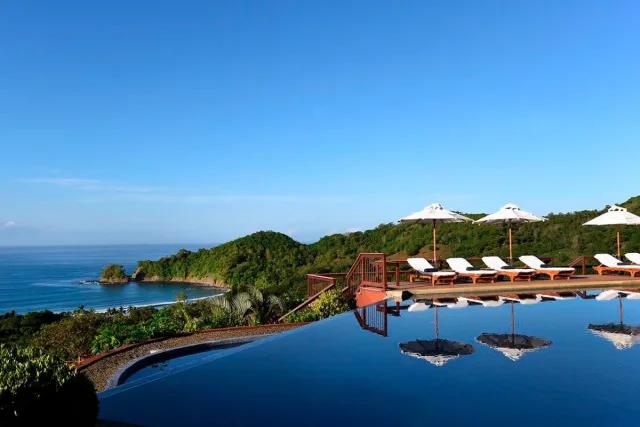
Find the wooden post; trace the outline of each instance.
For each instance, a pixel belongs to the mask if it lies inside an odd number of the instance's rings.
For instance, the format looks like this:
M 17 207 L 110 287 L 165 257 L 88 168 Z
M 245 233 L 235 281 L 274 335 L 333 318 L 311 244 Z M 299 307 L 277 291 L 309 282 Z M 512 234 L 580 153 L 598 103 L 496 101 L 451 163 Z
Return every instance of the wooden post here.
M 623 311 L 622 298 L 619 294 L 618 298 L 619 300 L 619 317 L 620 325 L 624 324 L 623 323 Z
M 514 263 L 513 262 L 512 245 L 512 233 L 511 222 L 509 222 L 508 239 L 509 237 L 509 254 L 510 264 Z
M 399 281 L 400 266 L 399 262 L 396 262 L 395 269 L 395 282 L 396 286 L 399 286 Z
M 514 302 L 511 302 L 511 314 L 512 332 L 512 337 L 516 336 L 515 335 L 515 323 L 514 306 Z
M 437 255 L 436 236 L 436 220 L 434 219 L 432 223 L 433 223 L 432 231 L 433 237 L 433 257 L 434 267 L 438 269 L 437 262 Z

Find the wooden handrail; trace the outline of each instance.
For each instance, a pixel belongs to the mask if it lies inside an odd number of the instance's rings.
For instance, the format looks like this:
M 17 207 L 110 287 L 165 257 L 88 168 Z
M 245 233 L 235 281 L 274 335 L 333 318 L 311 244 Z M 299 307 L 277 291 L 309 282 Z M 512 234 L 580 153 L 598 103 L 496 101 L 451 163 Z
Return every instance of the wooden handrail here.
M 348 297 L 353 297 L 361 286 L 372 287 L 386 292 L 387 284 L 387 266 L 386 255 L 383 253 L 360 253 L 356 259 L 345 278 L 345 285 L 347 288 L 347 293 Z
M 292 314 L 308 306 L 316 300 L 320 295 L 329 290 L 334 289 L 337 285 L 336 278 L 317 274 L 307 274 L 307 299 L 279 318 L 277 322 L 281 322 L 286 318 Z
M 568 265 L 571 267 L 580 267 L 581 271 L 581 274 L 586 274 L 587 270 L 587 268 L 593 267 L 594 265 L 587 262 L 588 260 L 592 260 L 596 258 L 592 256 L 581 256 L 576 258 L 573 262 Z

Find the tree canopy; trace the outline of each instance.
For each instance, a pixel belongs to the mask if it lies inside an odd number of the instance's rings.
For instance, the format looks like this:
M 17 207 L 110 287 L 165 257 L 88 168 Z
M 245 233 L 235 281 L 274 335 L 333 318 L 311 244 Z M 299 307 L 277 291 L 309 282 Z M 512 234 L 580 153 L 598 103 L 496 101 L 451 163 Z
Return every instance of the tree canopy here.
M 153 261 L 148 260 L 139 262 L 137 271 L 139 278 L 163 280 L 184 280 L 209 278 L 240 291 L 247 285 L 282 293 L 304 282 L 305 273 L 347 271 L 359 252 L 381 252 L 406 255 L 429 254 L 431 250 L 432 229 L 430 224 L 402 224 L 388 223 L 363 232 L 329 235 L 312 244 L 302 244 L 283 234 L 270 231 L 261 231 L 212 248 L 193 252 L 182 250 L 172 256 Z M 601 213 L 598 209 L 570 213 L 550 213 L 545 222 L 517 225 L 513 228 L 514 255 L 533 254 L 552 257 L 559 263 L 569 262 L 581 255 L 592 255 L 599 252 L 613 252 L 615 248 L 615 227 L 584 227 L 583 223 Z M 438 225 L 438 250 L 441 257 L 457 256 L 468 257 L 491 255 L 508 256 L 506 226 L 457 223 Z M 640 227 L 621 227 L 624 251 L 640 251 Z M 640 213 L 640 195 L 621 204 L 633 212 Z M 481 214 L 464 214 L 477 219 Z

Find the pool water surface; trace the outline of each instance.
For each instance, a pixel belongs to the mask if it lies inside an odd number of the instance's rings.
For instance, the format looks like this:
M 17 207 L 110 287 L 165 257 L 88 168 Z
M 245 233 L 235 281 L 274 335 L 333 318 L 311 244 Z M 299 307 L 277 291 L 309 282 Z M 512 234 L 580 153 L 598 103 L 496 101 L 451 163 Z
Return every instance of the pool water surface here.
M 640 301 L 616 298 L 605 301 L 577 298 L 563 301 L 545 301 L 534 304 L 504 304 L 498 307 L 471 306 L 459 309 L 414 305 L 410 311 L 406 308 L 414 301 L 407 301 L 396 316 L 390 303 L 388 309 L 374 306 L 347 313 L 230 350 L 218 357 L 149 381 L 135 381 L 101 394 L 100 419 L 144 425 L 234 425 L 335 426 L 348 424 L 422 426 L 429 424 L 462 425 L 478 424 L 559 425 L 635 425 L 640 418 L 640 346 L 636 345 L 640 329 Z

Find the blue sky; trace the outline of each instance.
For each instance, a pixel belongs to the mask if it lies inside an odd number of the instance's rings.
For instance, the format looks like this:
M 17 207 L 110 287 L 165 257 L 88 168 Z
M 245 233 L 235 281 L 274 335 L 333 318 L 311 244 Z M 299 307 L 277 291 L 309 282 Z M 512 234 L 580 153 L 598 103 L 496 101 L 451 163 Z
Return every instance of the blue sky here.
M 458 211 L 489 212 L 510 201 L 539 214 L 599 207 L 639 194 L 640 116 L 640 4 L 633 1 L 461 1 L 457 2 L 313 1 L 49 1 L 7 0 L 0 7 L 0 244 L 219 242 L 262 229 L 280 230 L 306 242 L 328 233 L 367 228 L 392 221 L 436 201 Z

